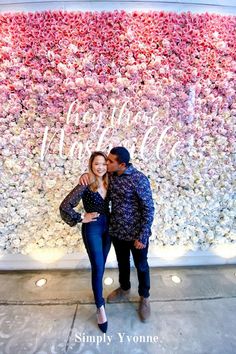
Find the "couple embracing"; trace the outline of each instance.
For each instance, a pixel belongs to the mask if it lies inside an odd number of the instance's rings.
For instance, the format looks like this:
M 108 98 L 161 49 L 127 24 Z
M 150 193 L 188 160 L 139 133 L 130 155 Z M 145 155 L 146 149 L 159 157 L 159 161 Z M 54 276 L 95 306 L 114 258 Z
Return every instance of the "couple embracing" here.
M 136 169 L 130 161 L 130 154 L 126 148 L 119 146 L 111 149 L 108 156 L 100 151 L 93 152 L 89 160 L 89 171 L 81 176 L 78 184 L 65 198 L 60 205 L 60 214 L 63 220 L 70 226 L 75 226 L 78 222 L 82 222 L 82 237 L 91 265 L 92 287 L 96 306 L 97 323 L 102 332 L 106 333 L 108 324 L 105 309 L 105 301 L 103 297 L 103 278 L 106 260 L 112 243 L 114 247 L 118 263 L 120 287 L 108 295 L 107 302 L 112 303 L 128 298 L 131 286 L 130 279 L 130 250 L 132 254 L 138 277 L 138 291 L 140 298 L 138 312 L 141 320 L 146 321 L 150 315 L 150 305 L 149 301 L 150 281 L 149 267 L 147 258 L 149 241 L 154 214 L 154 205 L 149 180 L 142 172 Z M 73 210 L 79 203 L 82 198 L 85 213 L 81 214 Z

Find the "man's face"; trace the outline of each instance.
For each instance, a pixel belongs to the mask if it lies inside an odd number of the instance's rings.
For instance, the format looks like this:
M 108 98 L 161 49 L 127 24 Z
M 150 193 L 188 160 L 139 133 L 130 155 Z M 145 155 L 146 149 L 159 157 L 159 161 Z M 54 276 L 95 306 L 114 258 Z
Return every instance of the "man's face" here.
M 107 168 L 108 172 L 115 172 L 119 171 L 123 168 L 125 164 L 124 163 L 120 164 L 117 160 L 117 159 L 116 155 L 110 154 L 108 155 L 107 164 Z

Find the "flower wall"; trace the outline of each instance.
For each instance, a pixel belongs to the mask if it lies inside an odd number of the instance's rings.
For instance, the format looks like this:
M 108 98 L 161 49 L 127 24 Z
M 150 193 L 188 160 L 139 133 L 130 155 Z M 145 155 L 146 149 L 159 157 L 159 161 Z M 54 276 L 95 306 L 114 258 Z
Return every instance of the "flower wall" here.
M 123 145 L 130 149 L 133 164 L 149 176 L 156 207 L 152 238 L 153 245 L 183 245 L 193 250 L 203 249 L 222 243 L 236 243 L 235 213 L 235 179 L 236 53 L 236 17 L 205 14 L 158 12 L 72 12 L 48 11 L 35 13 L 8 13 L 0 16 L 0 146 L 1 150 L 0 171 L 0 246 L 2 253 L 16 253 L 29 254 L 32 250 L 43 247 L 65 247 L 69 253 L 83 249 L 79 225 L 71 228 L 61 220 L 58 208 L 62 200 L 78 182 L 78 178 L 87 168 L 88 159 L 92 151 L 98 149 L 108 152 L 112 146 Z M 81 210 L 81 203 L 76 210 Z

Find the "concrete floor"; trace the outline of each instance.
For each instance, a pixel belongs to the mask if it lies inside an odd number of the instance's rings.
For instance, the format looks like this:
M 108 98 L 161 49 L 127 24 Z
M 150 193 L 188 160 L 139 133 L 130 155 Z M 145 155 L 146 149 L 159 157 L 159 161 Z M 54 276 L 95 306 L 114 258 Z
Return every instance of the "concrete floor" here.
M 236 354 L 236 266 L 162 268 L 151 268 L 151 304 L 152 314 L 148 323 L 140 322 L 137 311 L 138 303 L 136 270 L 132 269 L 131 276 L 132 290 L 129 302 L 106 304 L 106 309 L 108 320 L 108 331 L 105 336 L 97 327 L 95 313 L 96 309 L 93 300 L 90 282 L 90 270 L 13 271 L 9 272 L 0 272 L 0 354 L 47 354 L 74 353 L 145 354 L 149 353 L 166 354 Z M 104 293 L 105 297 L 118 286 L 118 269 L 106 269 L 105 277 L 110 277 L 114 279 L 113 285 L 104 285 Z M 46 277 L 47 281 L 45 286 L 40 288 L 35 286 L 35 280 Z M 177 284 L 171 280 L 171 275 L 177 275 L 183 280 Z

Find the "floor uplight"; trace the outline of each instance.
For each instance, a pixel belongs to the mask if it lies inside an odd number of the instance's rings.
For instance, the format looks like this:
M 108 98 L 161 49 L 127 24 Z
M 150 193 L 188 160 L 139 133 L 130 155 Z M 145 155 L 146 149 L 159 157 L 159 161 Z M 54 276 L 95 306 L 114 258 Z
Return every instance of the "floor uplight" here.
M 36 286 L 40 287 L 44 286 L 47 282 L 48 281 L 44 278 L 42 278 L 40 279 L 35 282 Z
M 171 278 L 174 283 L 180 283 L 181 282 L 181 278 L 175 275 L 174 274 Z
M 107 285 L 111 285 L 113 283 L 113 279 L 110 277 L 106 277 L 104 280 L 104 284 Z

